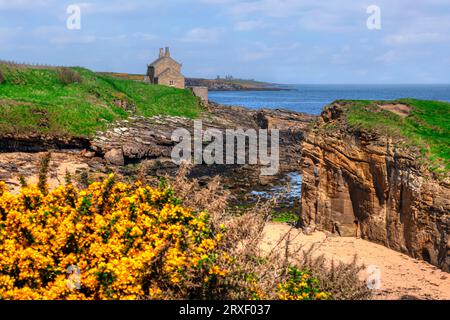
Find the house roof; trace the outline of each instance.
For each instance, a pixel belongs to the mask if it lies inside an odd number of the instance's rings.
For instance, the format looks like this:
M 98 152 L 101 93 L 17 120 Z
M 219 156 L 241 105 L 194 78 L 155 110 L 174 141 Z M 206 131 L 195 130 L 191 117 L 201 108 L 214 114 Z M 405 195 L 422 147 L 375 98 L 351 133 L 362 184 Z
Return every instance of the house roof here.
M 157 59 L 148 66 L 155 66 L 161 62 L 166 59 L 169 59 L 181 66 L 182 65 L 170 57 L 164 56 L 162 57 L 161 57 Z

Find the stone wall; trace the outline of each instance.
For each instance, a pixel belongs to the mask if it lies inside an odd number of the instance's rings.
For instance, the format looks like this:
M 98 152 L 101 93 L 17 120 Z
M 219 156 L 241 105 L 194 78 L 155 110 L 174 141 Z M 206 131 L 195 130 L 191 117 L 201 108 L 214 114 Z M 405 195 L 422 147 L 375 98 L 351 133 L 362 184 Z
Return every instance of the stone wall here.
M 194 95 L 200 98 L 203 104 L 207 105 L 209 101 L 209 92 L 208 87 L 201 87 L 196 86 L 192 87 L 189 87 L 189 89 L 191 89 Z
M 157 84 L 162 85 L 183 89 L 185 88 L 185 77 L 175 71 L 170 69 L 171 70 L 168 70 L 162 74 L 157 78 Z

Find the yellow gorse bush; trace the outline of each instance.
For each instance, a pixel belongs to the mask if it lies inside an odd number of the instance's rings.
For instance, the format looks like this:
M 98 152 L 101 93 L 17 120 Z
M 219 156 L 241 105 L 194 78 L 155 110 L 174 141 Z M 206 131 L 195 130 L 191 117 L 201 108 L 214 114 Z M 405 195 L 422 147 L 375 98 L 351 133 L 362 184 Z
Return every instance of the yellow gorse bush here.
M 295 267 L 290 267 L 287 278 L 278 284 L 278 299 L 283 300 L 327 300 L 331 299 L 331 294 L 328 292 L 322 290 L 319 285 L 319 281 L 316 277 L 312 276 L 308 270 L 300 270 Z
M 233 261 L 218 247 L 223 234 L 212 229 L 208 215 L 203 212 L 196 212 L 182 207 L 169 189 L 158 189 L 138 184 L 126 184 L 115 181 L 112 175 L 106 181 L 91 184 L 86 190 L 79 190 L 70 184 L 59 187 L 49 192 L 43 192 L 36 186 L 25 186 L 17 196 L 9 193 L 4 183 L 0 182 L 0 299 L 135 299 L 141 297 L 156 299 L 179 297 L 198 297 L 216 288 L 221 279 L 227 276 L 228 270 L 225 266 Z

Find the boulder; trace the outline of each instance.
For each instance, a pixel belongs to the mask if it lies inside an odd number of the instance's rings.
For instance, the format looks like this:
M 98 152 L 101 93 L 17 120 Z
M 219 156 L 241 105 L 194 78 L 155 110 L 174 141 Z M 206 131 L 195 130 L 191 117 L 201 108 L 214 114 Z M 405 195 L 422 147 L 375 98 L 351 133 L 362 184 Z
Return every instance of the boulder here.
M 86 158 L 91 159 L 95 157 L 96 153 L 92 151 L 86 151 L 82 152 L 82 155 Z
M 112 165 L 123 166 L 125 163 L 123 152 L 121 149 L 113 149 L 109 151 L 104 155 L 104 158 L 108 163 Z

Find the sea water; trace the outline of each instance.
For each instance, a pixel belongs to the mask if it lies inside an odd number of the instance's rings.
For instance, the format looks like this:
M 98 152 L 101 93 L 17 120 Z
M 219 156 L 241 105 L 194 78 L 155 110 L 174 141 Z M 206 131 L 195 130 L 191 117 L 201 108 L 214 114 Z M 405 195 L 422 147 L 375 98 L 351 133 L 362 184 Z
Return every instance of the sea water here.
M 391 100 L 403 98 L 412 98 L 426 100 L 431 100 L 450 101 L 450 85 L 284 85 L 280 87 L 290 89 L 286 91 L 240 91 L 210 92 L 210 100 L 225 105 L 242 106 L 250 108 L 272 108 L 270 109 L 280 108 L 317 115 L 321 113 L 323 107 L 336 100 L 342 99 L 355 100 Z

